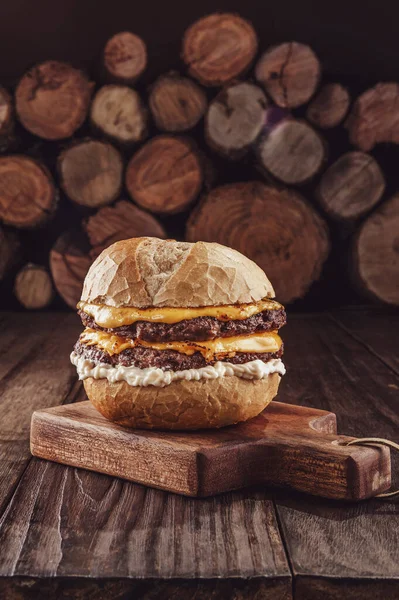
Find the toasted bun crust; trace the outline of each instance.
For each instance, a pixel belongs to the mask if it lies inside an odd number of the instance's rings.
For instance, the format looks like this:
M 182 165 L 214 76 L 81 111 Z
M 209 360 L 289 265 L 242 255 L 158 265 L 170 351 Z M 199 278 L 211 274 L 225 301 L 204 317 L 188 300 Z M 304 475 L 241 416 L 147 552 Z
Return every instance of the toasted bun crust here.
M 202 242 L 192 243 L 145 237 L 116 242 L 101 253 L 91 266 L 85 280 L 81 300 L 86 302 L 117 307 L 129 306 L 138 308 L 155 307 L 194 307 L 256 302 L 266 297 L 274 297 L 273 287 L 263 271 L 251 260 L 234 250 L 219 244 Z
M 87 395 L 97 410 L 106 418 L 120 425 L 141 429 L 190 430 L 209 428 L 217 428 L 245 421 L 258 415 L 276 396 L 281 377 L 276 372 L 261 380 L 247 380 L 234 376 L 211 380 L 189 381 L 176 381 L 165 387 L 132 387 L 125 382 L 109 383 L 107 379 L 97 379 L 89 378 L 83 381 Z

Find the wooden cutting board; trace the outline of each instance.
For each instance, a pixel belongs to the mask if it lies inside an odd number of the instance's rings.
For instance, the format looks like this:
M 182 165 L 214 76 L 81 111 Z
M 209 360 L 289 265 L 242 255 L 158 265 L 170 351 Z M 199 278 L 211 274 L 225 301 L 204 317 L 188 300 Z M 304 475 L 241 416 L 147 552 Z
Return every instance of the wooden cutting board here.
M 356 500 L 368 498 L 388 489 L 390 485 L 390 456 L 388 448 L 381 446 L 345 446 L 352 438 L 336 435 L 336 414 L 320 410 L 290 405 L 274 401 L 261 415 L 245 423 L 216 430 L 193 432 L 170 432 L 130 430 L 107 421 L 88 401 L 36 411 L 33 415 L 31 427 L 31 453 L 38 457 L 119 477 L 150 486 L 189 496 L 209 496 L 255 484 L 274 484 L 287 486 L 309 493 L 330 498 Z

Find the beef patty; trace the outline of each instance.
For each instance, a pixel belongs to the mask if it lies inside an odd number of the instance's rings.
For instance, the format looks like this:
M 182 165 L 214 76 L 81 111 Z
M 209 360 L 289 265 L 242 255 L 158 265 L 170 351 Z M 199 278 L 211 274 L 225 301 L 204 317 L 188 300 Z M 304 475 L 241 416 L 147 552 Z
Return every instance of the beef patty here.
M 275 310 L 266 310 L 243 320 L 220 321 L 213 317 L 199 317 L 188 320 L 184 320 L 174 324 L 148 322 L 144 321 L 138 321 L 132 324 L 115 328 L 103 328 L 96 324 L 93 318 L 82 311 L 78 312 L 84 325 L 93 329 L 101 330 L 132 339 L 140 339 L 150 342 L 183 341 L 201 341 L 214 339 L 220 337 L 227 337 L 278 330 L 286 323 L 286 311 L 282 308 Z
M 95 363 L 104 363 L 114 365 L 133 366 L 143 369 L 150 367 L 156 367 L 165 370 L 170 370 L 177 371 L 204 367 L 210 364 L 214 364 L 216 360 L 207 362 L 201 353 L 197 352 L 191 355 L 187 355 L 174 350 L 157 350 L 141 346 L 124 350 L 118 354 L 110 355 L 94 345 L 90 346 L 82 343 L 78 340 L 74 347 L 75 353 L 93 361 Z M 241 364 L 258 359 L 267 362 L 274 358 L 280 358 L 283 354 L 283 343 L 276 353 L 236 353 L 232 357 L 227 356 L 217 359 L 236 364 Z

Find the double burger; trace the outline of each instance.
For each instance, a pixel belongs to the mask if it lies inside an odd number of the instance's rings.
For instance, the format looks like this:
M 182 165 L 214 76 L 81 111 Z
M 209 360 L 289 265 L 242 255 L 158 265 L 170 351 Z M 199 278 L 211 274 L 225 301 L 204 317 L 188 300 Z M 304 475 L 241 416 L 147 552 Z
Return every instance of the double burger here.
M 286 323 L 284 307 L 273 300 L 274 290 L 265 273 L 253 262 L 235 250 L 215 243 L 190 243 L 144 237 L 117 242 L 103 251 L 92 265 L 85 279 L 81 300 L 78 305 L 79 315 L 85 328 L 70 357 L 84 385 L 88 398 L 103 416 L 121 425 L 136 428 L 190 430 L 220 427 L 247 420 L 259 414 L 277 394 L 281 376 L 286 372 L 282 361 L 283 343 L 277 331 Z

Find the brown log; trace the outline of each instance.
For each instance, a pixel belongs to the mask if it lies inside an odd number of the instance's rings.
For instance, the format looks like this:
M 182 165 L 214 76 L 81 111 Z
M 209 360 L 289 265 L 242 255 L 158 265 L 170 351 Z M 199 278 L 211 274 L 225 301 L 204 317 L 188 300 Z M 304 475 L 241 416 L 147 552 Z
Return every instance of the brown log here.
M 182 57 L 188 68 L 189 74 L 206 86 L 218 86 L 230 81 L 246 71 L 252 62 L 257 51 L 258 43 L 257 36 L 252 24 L 235 14 L 227 13 L 215 13 L 197 20 L 186 30 L 183 40 Z
M 41 225 L 52 216 L 56 208 L 58 197 L 52 178 L 46 167 L 41 163 L 28 157 L 20 155 L 14 155 L 0 157 L 0 218 L 5 223 L 20 228 L 33 228 Z
M 147 112 L 144 107 L 139 94 L 134 90 L 126 86 L 114 85 L 106 85 L 99 89 L 94 98 L 91 106 L 90 117 L 92 125 L 103 134 L 119 144 L 133 144 L 143 140 L 147 134 Z
M 363 93 L 355 102 L 350 113 L 345 125 L 348 130 L 351 143 L 363 151 L 370 151 L 376 144 L 384 142 L 399 143 L 399 105 L 398 101 L 399 93 L 399 83 L 380 83 Z
M 209 145 L 219 153 L 229 158 L 236 159 L 241 158 L 255 142 L 262 131 L 265 123 L 268 102 L 261 88 L 248 82 L 240 82 L 231 85 L 221 91 L 210 104 L 206 117 L 206 138 Z
M 140 209 L 129 201 L 121 200 L 111 207 L 104 207 L 88 219 L 84 226 L 86 232 L 93 248 L 90 254 L 93 259 L 105 248 L 117 241 L 137 237 L 145 236 L 162 238 L 166 238 L 166 233 L 163 227 L 154 216 Z
M 81 126 L 87 115 L 93 86 L 84 73 L 63 62 L 53 61 L 46 61 L 32 68 L 21 79 L 16 90 L 16 110 L 19 118 L 24 127 L 32 133 L 44 139 L 53 140 L 63 139 L 72 136 L 77 129 Z
M 206 94 L 196 83 L 185 77 L 182 77 L 176 73 L 172 72 L 158 78 L 152 87 L 149 96 L 149 106 L 156 125 L 160 130 L 168 132 L 184 132 L 194 127 L 200 120 L 204 114 L 207 106 L 207 101 Z
M 329 252 L 328 232 L 323 220 L 299 194 L 291 190 L 272 187 L 256 181 L 220 186 L 211 191 L 192 214 L 188 222 L 186 234 L 188 241 L 200 240 L 218 242 L 236 249 L 255 261 L 264 269 L 275 287 L 277 298 L 284 304 L 303 297 L 312 283 L 319 278 L 323 264 Z
M 0 86 L 0 152 L 4 152 L 7 151 L 14 141 L 14 114 L 12 100 L 11 96 L 4 87 Z
M 399 229 L 399 193 L 385 202 L 364 221 L 354 238 L 351 251 L 351 275 L 356 286 L 365 297 L 388 304 L 399 306 L 399 239 L 398 235 Z
M 326 144 L 321 137 L 307 122 L 290 118 L 282 113 L 276 117 L 278 109 L 272 108 L 267 111 L 267 119 L 264 133 L 259 142 L 257 150 L 260 166 L 278 180 L 288 185 L 295 185 L 307 182 L 318 173 L 326 157 Z
M 135 83 L 145 70 L 147 63 L 147 52 L 145 43 L 140 37 L 130 32 L 126 31 L 116 34 L 108 40 L 105 46 L 103 56 L 103 66 L 107 79 L 111 82 L 130 84 Z
M 350 152 L 341 156 L 323 175 L 316 192 L 316 196 L 326 212 L 333 218 L 339 220 L 353 220 L 359 218 L 373 208 L 381 198 L 385 189 L 385 181 L 384 176 L 378 164 L 371 155 L 360 152 Z
M 89 255 L 90 247 L 87 240 L 83 234 L 71 231 L 68 231 L 60 236 L 51 250 L 50 255 L 50 267 L 53 280 L 57 291 L 69 307 L 75 309 L 77 304 L 80 299 L 84 279 L 91 264 L 92 260 Z
M 92 208 L 102 206 L 110 203 L 118 197 L 122 186 L 123 170 L 123 160 L 121 154 L 109 143 L 91 139 L 86 139 L 74 143 L 63 151 L 58 158 L 58 167 L 61 185 L 65 193 L 70 199 L 78 204 Z
M 269 95 L 278 106 L 286 108 L 295 108 L 308 102 L 315 92 L 319 82 L 321 73 L 320 63 L 310 46 L 295 42 L 288 42 L 270 48 L 263 54 L 257 63 L 255 70 L 255 76 L 258 82 L 262 84 Z
M 156 213 L 172 214 L 183 211 L 196 199 L 202 186 L 203 178 L 203 171 L 199 154 L 190 140 L 186 138 L 163 135 L 154 138 L 147 142 L 131 159 L 126 169 L 126 186 L 130 195 L 140 206 Z
M 46 308 L 51 302 L 54 296 L 54 290 L 50 275 L 44 266 L 29 263 L 18 272 L 15 280 L 14 289 L 15 296 L 22 306 L 28 309 L 39 309 Z
M 21 251 L 21 247 L 19 239 L 16 233 L 12 231 L 0 228 L 0 281 L 7 275 L 11 268 L 19 262 Z
M 348 111 L 350 103 L 350 96 L 348 91 L 345 87 L 338 83 L 330 83 L 323 86 L 311 102 L 307 109 L 306 118 L 314 125 L 323 129 L 327 129 L 335 127 L 341 123 L 345 117 Z

